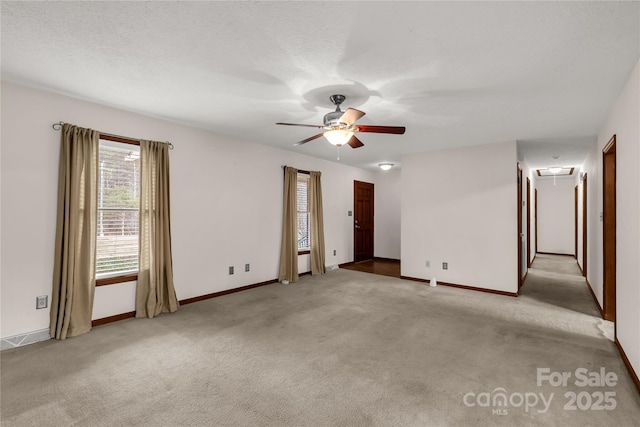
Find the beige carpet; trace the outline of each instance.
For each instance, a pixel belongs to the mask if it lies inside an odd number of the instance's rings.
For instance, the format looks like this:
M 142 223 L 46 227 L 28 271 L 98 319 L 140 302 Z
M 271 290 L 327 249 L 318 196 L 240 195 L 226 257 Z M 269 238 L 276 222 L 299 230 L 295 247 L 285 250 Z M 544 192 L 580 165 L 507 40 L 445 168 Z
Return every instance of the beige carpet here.
M 538 256 L 519 299 L 440 286 L 434 289 L 425 284 L 346 270 L 334 270 L 321 278 L 306 276 L 297 284 L 266 286 L 182 307 L 177 313 L 152 320 L 131 319 L 95 328 L 89 334 L 64 341 L 49 341 L 1 352 L 1 418 L 3 426 L 442 426 L 522 425 L 569 426 L 640 425 L 640 398 L 613 343 L 603 336 L 602 325 L 584 283 L 569 264 L 575 260 Z M 566 386 L 536 385 L 536 368 L 549 368 L 550 372 L 599 371 L 601 367 L 618 375 L 615 387 L 577 386 L 573 377 Z M 595 400 L 603 392 L 609 392 L 609 406 L 616 405 L 614 410 L 586 409 L 587 398 Z M 581 395 L 583 409 L 565 410 L 571 392 Z M 509 400 L 506 406 L 493 405 L 493 395 L 503 391 Z M 552 400 L 546 411 L 541 399 Z

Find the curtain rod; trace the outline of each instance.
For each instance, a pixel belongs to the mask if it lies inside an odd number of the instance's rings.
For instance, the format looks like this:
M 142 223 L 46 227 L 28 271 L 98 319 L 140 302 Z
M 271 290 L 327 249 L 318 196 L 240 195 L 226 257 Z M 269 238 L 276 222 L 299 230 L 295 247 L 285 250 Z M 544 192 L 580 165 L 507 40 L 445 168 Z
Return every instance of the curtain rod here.
M 140 141 L 140 139 L 127 137 L 125 136 L 118 135 L 102 132 L 98 132 L 102 135 L 132 140 L 136 141 Z M 53 124 L 52 127 L 54 130 L 59 131 L 65 123 L 61 121 Z M 174 149 L 174 145 L 171 142 L 165 141 L 169 146 L 169 149 L 172 150 Z
M 310 175 L 310 171 L 298 169 L 297 172 L 299 173 L 306 174 Z M 289 166 L 286 165 L 283 165 L 281 167 L 284 169 Z

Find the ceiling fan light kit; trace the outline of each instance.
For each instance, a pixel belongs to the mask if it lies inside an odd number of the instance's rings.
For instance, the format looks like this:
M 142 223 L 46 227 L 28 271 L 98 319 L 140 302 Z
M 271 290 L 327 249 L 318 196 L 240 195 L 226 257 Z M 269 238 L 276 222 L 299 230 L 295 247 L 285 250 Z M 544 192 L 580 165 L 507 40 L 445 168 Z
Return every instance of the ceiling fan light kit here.
M 353 131 L 336 129 L 338 130 L 330 130 L 323 133 L 323 136 L 332 144 L 336 146 L 341 146 L 347 143 L 354 135 Z
M 336 94 L 329 97 L 331 101 L 336 107 L 335 111 L 326 114 L 323 119 L 324 126 L 303 124 L 285 123 L 276 123 L 277 125 L 298 126 L 311 127 L 324 130 L 323 132 L 293 144 L 295 146 L 302 145 L 323 136 L 332 144 L 339 147 L 346 144 L 354 148 L 358 148 L 365 145 L 355 136 L 356 132 L 384 133 L 391 134 L 404 134 L 406 127 L 392 126 L 381 126 L 355 125 L 356 121 L 365 115 L 364 112 L 351 108 L 344 111 L 340 110 L 340 105 L 346 98 L 344 95 Z

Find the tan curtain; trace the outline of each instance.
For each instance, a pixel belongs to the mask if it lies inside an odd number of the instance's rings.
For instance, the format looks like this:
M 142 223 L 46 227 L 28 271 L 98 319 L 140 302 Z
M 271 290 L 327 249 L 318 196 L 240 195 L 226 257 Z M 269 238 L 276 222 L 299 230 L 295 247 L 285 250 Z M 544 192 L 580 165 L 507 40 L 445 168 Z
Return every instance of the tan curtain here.
M 324 236 L 323 213 L 321 178 L 321 172 L 310 171 L 309 196 L 311 219 L 311 251 L 310 249 L 312 275 L 325 274 L 325 249 Z
M 169 161 L 168 144 L 160 142 L 141 140 L 140 145 L 141 173 L 140 186 L 141 190 L 140 211 L 140 224 L 139 269 L 136 296 L 136 317 L 145 317 L 152 318 L 163 312 L 175 312 L 179 305 L 174 288 L 171 245 L 169 183 Z
M 283 208 L 282 234 L 280 264 L 278 281 L 286 280 L 290 282 L 298 282 L 298 276 L 297 220 L 297 169 L 290 167 L 286 167 L 284 175 Z
M 99 132 L 70 125 L 64 123 L 62 130 L 59 170 L 57 219 L 52 297 L 50 316 L 50 336 L 59 340 L 85 333 L 90 330 L 95 286 L 95 264 L 96 244 L 98 161 Z

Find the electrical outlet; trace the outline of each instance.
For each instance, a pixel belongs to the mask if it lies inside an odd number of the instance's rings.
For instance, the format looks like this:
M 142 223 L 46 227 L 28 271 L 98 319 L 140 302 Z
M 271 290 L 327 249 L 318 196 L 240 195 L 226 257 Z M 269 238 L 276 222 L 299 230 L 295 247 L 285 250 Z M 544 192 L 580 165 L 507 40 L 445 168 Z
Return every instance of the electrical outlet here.
M 426 260 L 425 265 L 426 267 L 430 267 L 430 261 L 428 260 Z
M 229 273 L 227 274 L 232 275 L 234 274 L 234 268 L 233 266 L 229 266 Z
M 443 262 L 442 264 L 442 268 L 443 270 L 447 270 L 448 268 L 448 262 Z
M 333 256 L 336 256 L 336 251 L 334 248 L 333 252 Z
M 245 272 L 249 272 L 250 270 L 250 264 L 246 263 L 248 264 L 245 264 Z
M 46 295 L 42 296 L 37 296 L 36 299 L 36 309 L 43 309 L 48 307 L 48 296 Z

